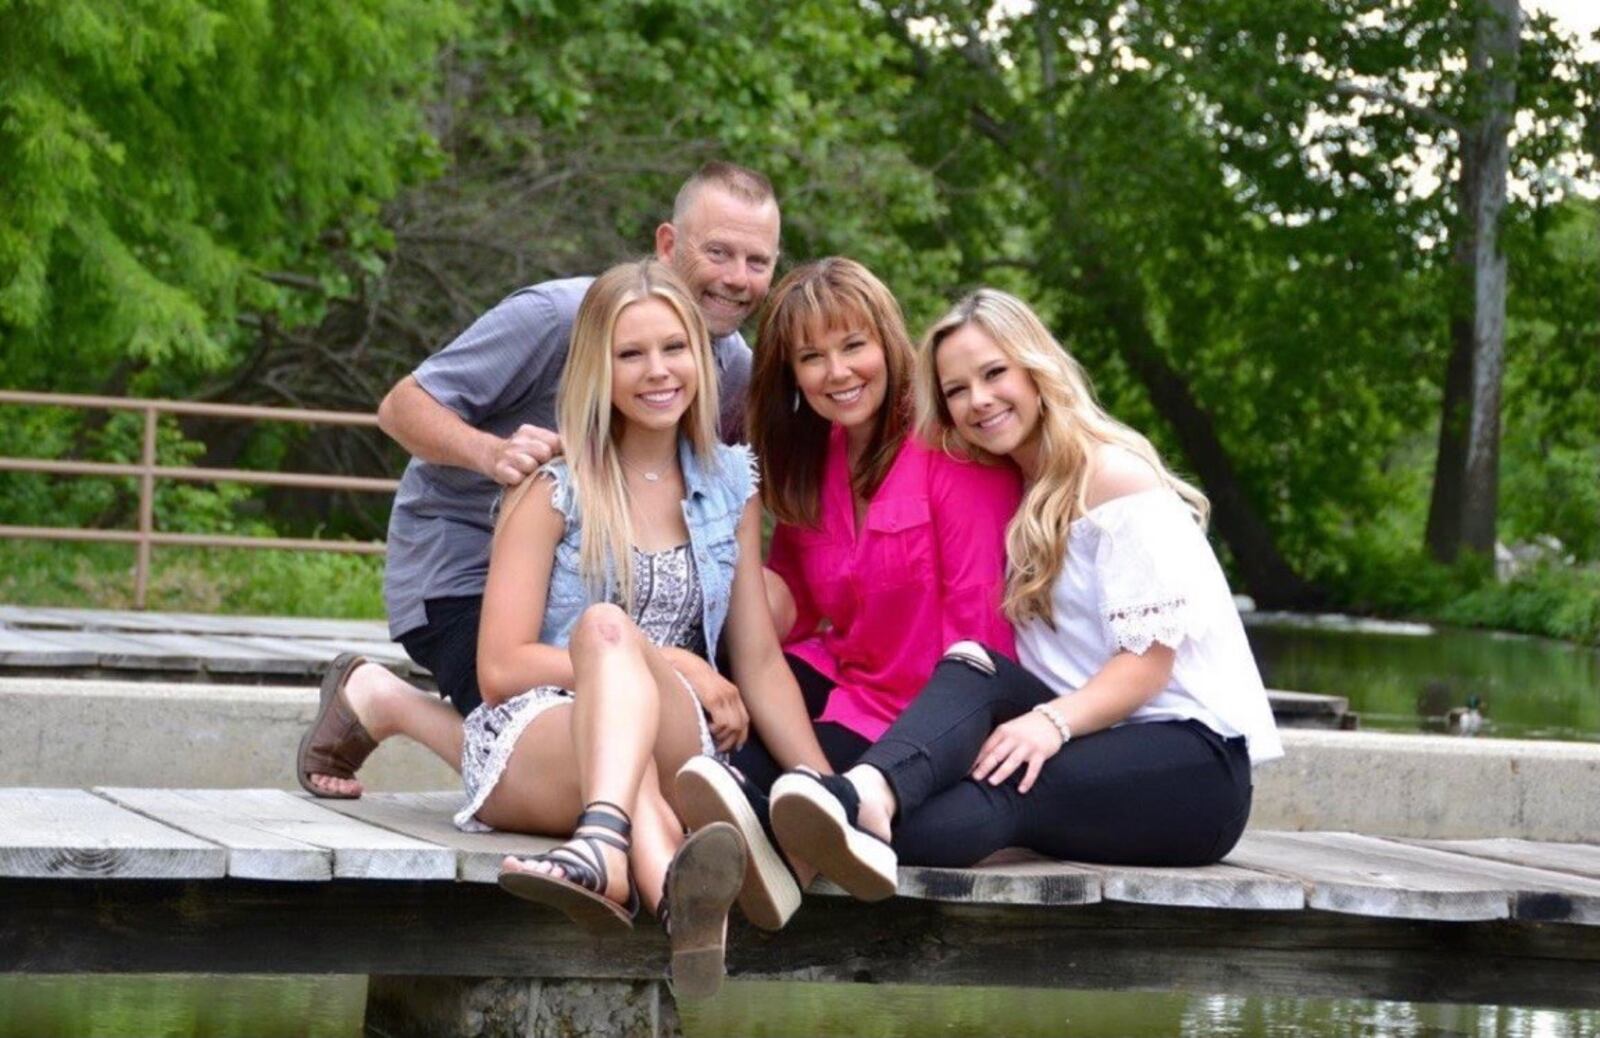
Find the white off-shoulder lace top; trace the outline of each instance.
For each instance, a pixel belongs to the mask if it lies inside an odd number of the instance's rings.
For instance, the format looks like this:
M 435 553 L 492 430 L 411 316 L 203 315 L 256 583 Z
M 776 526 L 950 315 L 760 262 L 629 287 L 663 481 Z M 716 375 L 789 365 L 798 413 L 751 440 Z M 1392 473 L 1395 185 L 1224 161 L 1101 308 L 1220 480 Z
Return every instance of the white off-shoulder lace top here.
M 1266 695 L 1227 582 L 1212 549 L 1185 503 L 1172 491 L 1162 487 L 1113 499 L 1087 512 L 1071 524 L 1067 559 L 1052 591 L 1055 626 L 1034 620 L 1017 628 L 1018 660 L 1059 694 L 1069 694 L 1080 688 L 1120 650 L 1143 654 L 1157 641 L 1177 651 L 1170 683 L 1121 723 L 1195 719 L 1225 737 L 1244 736 L 1253 765 L 1284 754 Z

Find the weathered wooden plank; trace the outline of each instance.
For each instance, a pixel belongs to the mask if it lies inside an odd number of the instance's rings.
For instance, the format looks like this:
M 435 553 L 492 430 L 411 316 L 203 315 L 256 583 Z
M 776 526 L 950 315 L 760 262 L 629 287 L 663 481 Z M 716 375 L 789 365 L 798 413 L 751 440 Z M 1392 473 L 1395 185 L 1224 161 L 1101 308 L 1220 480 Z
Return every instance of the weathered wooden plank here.
M 239 617 L 0 606 L 0 666 L 55 668 L 100 667 L 111 670 L 162 671 L 314 678 L 324 664 L 343 651 L 359 652 L 407 677 L 424 677 L 428 672 L 411 661 L 401 647 L 389 640 L 382 623 L 266 617 Z
M 323 642 L 327 651 L 326 658 L 330 660 L 340 652 L 351 652 L 360 654 L 388 665 L 403 665 L 410 668 L 417 669 L 401 647 L 394 642 L 350 639 L 337 642 Z M 316 644 L 314 641 L 306 644 Z
M 380 621 L 285 617 L 243 616 L 207 617 L 216 624 L 211 629 L 214 633 L 247 636 L 262 636 L 340 642 L 386 642 L 388 638 L 387 625 Z
M 194 670 L 199 668 L 192 653 L 167 651 L 152 645 L 135 632 L 86 631 L 81 630 L 53 630 L 36 635 L 74 654 L 91 654 L 88 663 L 116 669 L 163 670 Z
M 1508 892 L 1511 902 L 1511 918 L 1533 922 L 1561 922 L 1600 927 L 1600 880 L 1532 865 L 1493 860 L 1485 857 L 1413 845 L 1419 852 L 1441 856 L 1439 860 L 1465 863 L 1470 872 L 1485 881 L 1501 884 Z M 1384 841 L 1404 844 L 1409 841 Z
M 241 616 L 206 614 L 11 606 L 0 606 L 0 623 L 19 628 L 244 635 L 260 635 L 339 641 L 365 641 L 382 642 L 387 639 L 387 626 L 381 621 L 344 620 L 312 618 Z
M 1526 866 L 1554 872 L 1568 873 L 1592 879 L 1600 879 L 1600 845 L 1530 841 L 1506 838 L 1472 840 L 1401 840 L 1397 841 L 1504 863 Z
M 1349 833 L 1286 833 L 1249 831 L 1225 863 L 1282 874 L 1307 882 L 1307 907 L 1371 916 L 1462 921 L 1508 918 L 1600 924 L 1600 884 L 1584 878 L 1465 857 L 1443 851 Z
M 1475 878 L 1465 869 L 1428 868 L 1398 846 L 1375 840 L 1352 846 L 1350 833 L 1292 833 L 1248 831 L 1224 863 L 1285 875 L 1307 884 L 1307 907 L 1337 912 L 1382 917 L 1457 921 L 1503 919 L 1510 916 L 1510 898 L 1504 889 Z
M 0 666 L 29 667 L 82 667 L 96 665 L 99 657 L 97 651 L 79 644 L 62 641 L 54 631 L 47 634 L 31 630 L 22 630 L 6 627 L 0 629 Z
M 335 877 L 341 879 L 422 880 L 454 880 L 458 873 L 457 855 L 454 849 L 363 822 L 325 807 L 342 801 L 315 801 L 302 794 L 293 794 L 316 816 L 317 824 L 300 833 L 299 839 L 332 850 Z
M 36 607 L 28 607 L 0 604 L 0 627 L 32 628 L 51 628 L 55 627 L 76 628 L 78 624 L 63 616 L 56 616 L 55 611 Z
M 52 611 L 55 619 L 75 620 L 79 629 L 90 631 L 107 631 L 129 633 L 175 633 L 208 634 L 220 629 L 221 625 L 216 617 L 206 614 L 179 614 L 159 612 L 85 609 L 79 610 L 56 609 Z
M 268 674 L 303 674 L 307 672 L 300 661 L 262 652 L 254 648 L 234 645 L 220 638 L 204 635 L 143 632 L 122 632 L 117 636 L 123 641 L 116 650 L 102 652 L 101 665 L 113 669 L 155 669 L 237 671 Z
M 119 634 L 183 634 L 200 636 L 263 637 L 320 642 L 336 645 L 344 643 L 387 643 L 387 627 L 379 621 L 337 620 L 284 617 L 262 617 L 83 609 L 0 606 L 0 624 L 17 630 L 95 632 Z
M 215 637 L 242 648 L 258 650 L 267 656 L 312 661 L 319 666 L 325 664 L 340 652 L 337 644 L 317 639 L 308 639 L 252 634 L 228 634 Z
M 167 879 L 218 879 L 226 874 L 227 852 L 222 848 L 149 819 L 86 792 L 67 789 L 0 789 L 0 877 Z
M 327 664 L 342 652 L 354 652 L 384 666 L 401 677 L 428 676 L 428 671 L 410 659 L 399 644 L 370 642 L 332 642 L 317 640 L 300 640 L 252 635 L 248 636 L 228 636 L 227 640 L 247 649 L 259 647 L 275 659 L 296 662 L 275 664 L 285 668 L 296 667 L 300 673 L 319 678 Z M 227 666 L 241 672 L 246 669 L 244 664 Z
M 986 858 L 971 870 L 931 870 L 947 883 L 946 872 L 974 872 L 982 876 L 1006 877 L 1009 886 L 993 892 L 981 881 L 973 892 L 960 897 L 936 897 L 932 900 L 1025 904 L 1082 904 L 1100 900 L 1181 907 L 1232 908 L 1242 910 L 1298 910 L 1304 908 L 1304 887 L 1300 882 L 1281 876 L 1219 864 L 1203 868 L 1147 868 L 1058 861 L 1022 848 L 1007 848 Z M 1069 891 L 1063 884 L 1077 884 L 1084 874 L 1096 878 L 1101 896 L 1084 901 L 1090 888 Z M 812 886 L 813 892 L 836 894 L 844 893 L 823 880 Z M 902 895 L 907 881 L 918 875 L 917 868 L 902 868 Z M 1030 880 L 1042 887 L 1031 892 L 1026 885 Z
M 1105 900 L 1138 904 L 1254 911 L 1293 911 L 1305 908 L 1305 887 L 1300 881 L 1283 876 L 1221 864 L 1203 867 L 1144 868 L 1121 866 L 1090 866 L 1101 873 L 1102 896 Z
M 318 804 L 338 813 L 402 834 L 450 848 L 456 853 L 458 865 L 457 877 L 465 882 L 495 883 L 501 862 L 506 855 L 527 856 L 547 852 L 562 841 L 554 838 L 512 833 L 466 833 L 456 829 L 452 822 L 453 813 L 463 804 L 463 794 L 451 791 L 395 794 L 368 794 L 356 800 L 317 800 Z
M 337 801 L 318 801 L 302 794 L 280 793 L 283 798 L 296 806 L 276 820 L 279 833 L 331 854 L 333 879 L 418 880 L 454 880 L 457 875 L 457 855 L 453 849 L 427 840 L 413 838 L 381 826 L 374 826 L 340 813 L 323 809 L 325 804 L 344 803 Z M 224 801 L 229 791 L 190 791 L 201 796 L 215 792 Z M 275 802 L 269 797 L 264 803 Z
M 1269 689 L 1267 695 L 1274 716 L 1280 726 L 1338 728 L 1342 726 L 1348 713 L 1348 698 L 1342 696 Z
M 342 652 L 354 652 L 380 663 L 401 674 L 420 668 L 405 654 L 404 649 L 396 643 L 353 639 L 338 641 L 258 635 L 229 635 L 222 639 L 248 651 L 258 649 L 268 656 L 311 661 L 319 669 Z
M 237 878 L 297 881 L 327 880 L 333 877 L 333 853 L 329 848 L 306 841 L 326 825 L 325 814 L 298 798 L 281 790 L 254 790 L 97 788 L 96 793 L 159 822 L 224 847 L 228 855 L 228 875 Z
M 903 866 L 898 870 L 897 897 L 956 904 L 1029 905 L 1048 905 L 1059 906 L 1092 904 L 1101 900 L 1100 877 L 1093 869 L 1074 864 L 1049 861 L 1023 861 L 988 865 L 965 869 L 952 869 L 921 866 Z M 849 897 L 844 891 L 826 878 L 818 877 L 806 889 L 807 894 L 829 897 Z

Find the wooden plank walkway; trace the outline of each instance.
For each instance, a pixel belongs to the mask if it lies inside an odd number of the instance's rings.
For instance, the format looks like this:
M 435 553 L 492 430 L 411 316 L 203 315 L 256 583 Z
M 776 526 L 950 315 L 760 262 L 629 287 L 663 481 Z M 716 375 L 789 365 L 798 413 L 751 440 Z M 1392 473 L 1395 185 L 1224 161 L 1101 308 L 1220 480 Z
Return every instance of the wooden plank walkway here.
M 1056 862 L 1013 851 L 973 869 L 902 868 L 897 899 L 861 906 L 817 883 L 791 926 L 777 936 L 735 926 L 728 963 L 734 976 L 827 980 L 1187 990 L 1600 1008 L 1600 847 L 1512 840 L 1402 841 L 1351 834 L 1250 831 L 1224 863 L 1210 867 L 1161 869 Z M 0 972 L 357 972 L 390 976 L 585 978 L 619 982 L 658 980 L 666 957 L 660 932 L 645 922 L 629 936 L 594 940 L 546 909 L 509 897 L 492 885 L 502 856 L 547 850 L 553 840 L 519 835 L 458 833 L 450 823 L 458 793 L 370 795 L 358 801 L 324 801 L 276 790 L 0 789 Z
M 383 622 L 28 607 L 0 605 L 0 672 L 15 670 L 78 673 L 96 671 L 136 678 L 157 676 L 228 682 L 247 678 L 314 681 L 329 660 L 344 651 L 361 653 L 410 678 L 426 677 L 427 672 L 412 662 L 399 645 L 391 641 Z
M 108 675 L 140 679 L 158 678 L 226 682 L 256 680 L 315 683 L 324 665 L 341 652 L 357 652 L 384 664 L 402 676 L 426 682 L 430 676 L 389 639 L 383 622 L 51 608 L 0 605 L 0 674 L 10 671 Z M 1268 693 L 1281 726 L 1335 728 L 1352 726 L 1346 697 L 1274 690 Z
M 461 833 L 449 822 L 462 797 L 454 792 L 370 795 L 355 801 L 320 800 L 279 790 L 178 790 L 99 788 L 94 790 L 0 789 L 0 878 L 119 878 L 320 880 L 345 879 L 493 882 L 502 856 L 538 853 L 556 842 L 547 838 L 503 833 Z M 1128 867 L 1051 861 L 1021 852 L 1007 852 L 977 869 L 901 868 L 899 896 L 943 903 L 1048 906 L 1084 905 L 1102 902 L 1247 911 L 1320 911 L 1369 917 L 1459 922 L 1508 919 L 1600 927 L 1600 847 L 1512 840 L 1408 841 L 1341 833 L 1250 832 L 1222 864 L 1197 868 Z M 813 891 L 833 894 L 826 882 Z

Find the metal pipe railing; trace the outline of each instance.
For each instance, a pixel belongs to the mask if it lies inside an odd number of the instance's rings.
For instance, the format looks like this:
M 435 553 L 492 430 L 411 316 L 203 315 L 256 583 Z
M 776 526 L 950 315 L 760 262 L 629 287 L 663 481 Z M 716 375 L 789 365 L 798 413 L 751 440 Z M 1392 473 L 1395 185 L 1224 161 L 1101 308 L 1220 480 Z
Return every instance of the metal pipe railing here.
M 0 470 L 71 476 L 137 478 L 140 487 L 137 530 L 105 530 L 70 527 L 0 525 L 0 538 L 133 544 L 136 548 L 135 607 L 146 606 L 152 550 L 157 546 L 174 546 L 326 551 L 379 555 L 386 549 L 382 541 L 328 541 L 315 539 L 167 533 L 155 529 L 155 480 L 164 479 L 193 482 L 231 482 L 260 485 L 392 494 L 399 482 L 389 479 L 180 466 L 157 465 L 157 433 L 161 414 L 235 419 L 376 427 L 376 415 L 368 413 L 163 400 L 0 390 L 0 404 L 135 411 L 143 413 L 142 455 L 138 464 L 0 457 Z

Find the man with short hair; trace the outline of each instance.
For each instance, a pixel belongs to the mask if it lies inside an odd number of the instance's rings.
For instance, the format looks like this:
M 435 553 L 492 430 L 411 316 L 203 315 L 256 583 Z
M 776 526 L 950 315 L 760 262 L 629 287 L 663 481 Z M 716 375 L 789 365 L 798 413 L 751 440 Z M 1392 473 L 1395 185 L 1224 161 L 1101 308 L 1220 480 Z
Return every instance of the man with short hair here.
M 453 767 L 459 767 L 462 717 L 481 702 L 476 673 L 477 632 L 493 527 L 492 506 L 504 487 L 515 486 L 560 450 L 555 428 L 556 395 L 577 310 L 592 277 L 549 281 L 514 292 L 393 387 L 378 408 L 380 427 L 412 454 L 396 495 L 390 522 L 384 592 L 391 636 L 432 673 L 453 710 L 376 665 L 348 655 L 335 661 L 324 678 L 321 709 L 301 746 L 296 772 L 303 787 L 318 796 L 355 797 L 363 790 L 353 773 L 378 742 L 400 731 L 427 746 Z M 741 439 L 752 353 L 737 330 L 766 297 L 778 256 L 780 213 L 770 182 L 757 172 L 727 162 L 711 162 L 689 177 L 676 196 L 672 218 L 655 232 L 655 255 L 683 277 L 703 311 L 713 342 L 722 401 L 721 434 L 729 443 Z M 709 664 L 686 656 L 673 662 L 702 696 L 723 680 Z

